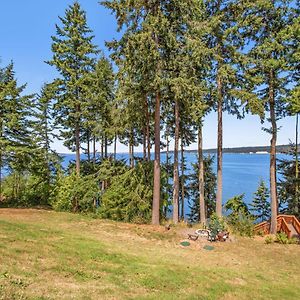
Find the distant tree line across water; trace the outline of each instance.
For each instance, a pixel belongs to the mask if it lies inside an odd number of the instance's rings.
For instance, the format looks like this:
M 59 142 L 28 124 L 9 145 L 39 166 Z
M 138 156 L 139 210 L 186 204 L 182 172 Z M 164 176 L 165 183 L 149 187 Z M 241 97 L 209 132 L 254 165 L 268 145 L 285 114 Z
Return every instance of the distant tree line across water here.
M 87 15 L 77 1 L 68 7 L 56 26 L 56 33 L 52 38 L 52 57 L 46 62 L 57 70 L 59 76 L 50 83 L 45 83 L 40 92 L 32 95 L 24 95 L 25 85 L 18 86 L 12 63 L 0 69 L 0 169 L 7 168 L 9 175 L 0 179 L 0 200 L 3 205 L 28 205 L 49 204 L 55 209 L 87 212 L 92 211 L 106 218 L 135 222 L 150 222 L 157 226 L 171 212 L 175 225 L 184 215 L 184 202 L 189 198 L 193 212 L 190 220 L 203 223 L 214 213 L 220 218 L 224 208 L 234 212 L 231 219 L 236 222 L 239 214 L 247 215 L 248 211 L 242 203 L 242 195 L 235 197 L 223 207 L 222 195 L 223 181 L 223 153 L 230 150 L 223 148 L 223 115 L 225 111 L 241 119 L 248 113 L 259 116 L 271 138 L 269 147 L 239 148 L 229 151 L 268 151 L 270 155 L 270 186 L 268 192 L 262 182 L 259 187 L 260 199 L 265 212 L 265 194 L 270 193 L 270 199 L 271 233 L 276 231 L 276 218 L 281 202 L 289 213 L 299 214 L 298 115 L 300 111 L 299 64 L 299 35 L 300 28 L 299 1 L 244 0 L 240 1 L 193 0 L 189 1 L 151 0 L 132 1 L 111 0 L 100 2 L 115 15 L 121 37 L 106 43 L 111 54 L 108 60 L 93 42 L 94 36 L 87 24 Z M 211 172 L 212 158 L 204 156 L 202 131 L 206 116 L 212 111 L 217 111 L 217 174 Z M 296 117 L 295 146 L 277 146 L 278 120 L 292 114 Z M 76 153 L 76 161 L 64 171 L 61 166 L 61 157 L 49 147 L 54 138 L 62 139 L 65 146 Z M 197 141 L 198 162 L 193 167 L 192 175 L 186 175 L 185 147 Z M 130 165 L 116 159 L 118 141 L 128 146 Z M 279 170 L 283 175 L 283 181 L 278 182 L 276 152 L 285 150 L 291 154 L 292 159 L 279 162 Z M 143 158 L 135 158 L 134 151 L 141 144 L 143 149 Z M 166 148 L 166 163 L 161 163 L 161 151 Z M 113 145 L 113 155 L 108 154 L 108 145 Z M 170 139 L 175 141 L 171 158 Z M 87 154 L 87 160 L 80 160 L 82 151 Z M 154 146 L 154 159 L 152 162 L 150 152 Z M 97 157 L 97 149 L 102 156 Z
M 271 149 L 270 146 L 247 146 L 245 147 L 241 147 L 223 148 L 223 153 L 233 153 L 250 154 L 259 152 L 260 153 L 270 153 Z M 277 145 L 276 148 L 276 152 L 279 153 L 286 154 L 290 153 L 290 152 L 293 147 L 293 145 Z M 208 153 L 213 154 L 217 152 L 217 148 L 212 148 L 210 149 L 203 149 L 203 153 Z M 185 152 L 188 153 L 195 153 L 198 151 L 193 149 L 192 150 L 186 149 Z M 298 154 L 300 151 L 300 146 L 298 143 L 298 149 L 297 147 Z M 162 151 L 163 154 L 166 151 Z

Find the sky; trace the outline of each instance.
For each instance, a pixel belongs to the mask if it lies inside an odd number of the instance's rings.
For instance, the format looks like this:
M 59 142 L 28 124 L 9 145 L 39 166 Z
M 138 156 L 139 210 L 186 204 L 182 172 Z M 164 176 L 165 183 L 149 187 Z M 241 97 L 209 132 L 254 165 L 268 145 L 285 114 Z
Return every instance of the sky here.
M 47 65 L 45 61 L 51 59 L 51 35 L 55 35 L 55 24 L 59 24 L 58 16 L 63 17 L 66 8 L 74 2 L 73 0 L 0 0 L 0 66 L 6 66 L 10 61 L 14 61 L 16 74 L 19 84 L 27 83 L 26 93 L 38 93 L 43 83 L 49 82 L 58 75 L 54 67 Z M 257 116 L 248 116 L 242 120 L 237 120 L 236 117 L 224 113 L 224 147 L 256 146 L 261 145 L 269 145 L 270 141 L 270 135 L 261 130 L 262 126 Z M 99 5 L 97 0 L 80 0 L 79 2 L 87 14 L 87 19 L 89 27 L 93 30 L 95 36 L 94 43 L 108 56 L 108 51 L 105 47 L 105 42 L 118 37 L 116 22 L 114 17 L 110 11 Z M 216 113 L 212 113 L 206 117 L 203 130 L 204 148 L 215 148 L 217 143 L 217 118 Z M 279 122 L 280 130 L 278 134 L 278 144 L 287 144 L 290 140 L 294 141 L 294 132 L 295 122 L 294 118 L 289 117 Z M 67 153 L 71 151 L 64 147 L 61 141 L 55 141 L 52 147 L 60 153 Z M 127 152 L 127 147 L 118 143 L 118 152 Z M 188 149 L 196 149 L 198 145 L 192 144 Z M 140 147 L 134 151 L 142 151 Z

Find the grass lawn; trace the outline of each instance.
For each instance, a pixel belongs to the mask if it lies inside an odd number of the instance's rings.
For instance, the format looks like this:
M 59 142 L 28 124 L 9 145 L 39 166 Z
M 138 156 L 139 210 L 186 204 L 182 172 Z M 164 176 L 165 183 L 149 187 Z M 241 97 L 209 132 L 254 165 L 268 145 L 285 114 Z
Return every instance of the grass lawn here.
M 300 299 L 300 245 L 265 244 L 262 238 L 251 239 L 237 238 L 234 242 L 218 243 L 211 252 L 202 248 L 208 242 L 193 242 L 190 247 L 183 248 L 180 244 L 184 237 L 182 233 L 183 227 L 173 228 L 169 231 L 165 231 L 164 227 L 140 226 L 93 219 L 85 216 L 41 210 L 15 209 L 0 209 L 0 299 L 210 299 Z

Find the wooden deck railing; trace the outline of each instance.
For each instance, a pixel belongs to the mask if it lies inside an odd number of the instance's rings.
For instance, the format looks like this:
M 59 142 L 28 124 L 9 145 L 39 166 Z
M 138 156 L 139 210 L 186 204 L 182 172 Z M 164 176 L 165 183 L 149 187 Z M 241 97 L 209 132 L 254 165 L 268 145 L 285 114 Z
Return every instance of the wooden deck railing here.
M 284 231 L 290 239 L 292 232 L 289 228 L 288 224 L 291 224 L 295 229 L 298 235 L 300 236 L 300 223 L 298 219 L 293 215 L 278 215 L 277 218 L 277 232 Z M 256 225 L 254 228 L 254 232 L 258 233 L 269 234 L 270 232 L 270 221 L 265 221 Z

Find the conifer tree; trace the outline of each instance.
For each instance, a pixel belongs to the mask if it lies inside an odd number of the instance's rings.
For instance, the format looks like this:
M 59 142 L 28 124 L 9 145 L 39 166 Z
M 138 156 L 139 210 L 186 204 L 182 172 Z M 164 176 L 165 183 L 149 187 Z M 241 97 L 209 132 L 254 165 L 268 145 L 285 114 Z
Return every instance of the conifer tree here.
M 12 62 L 8 66 L 0 70 L 0 174 L 2 173 L 2 169 L 4 166 L 17 174 L 21 174 L 27 167 L 30 162 L 30 157 L 33 147 L 30 137 L 30 123 L 28 118 L 31 114 L 31 108 L 30 103 L 34 95 L 23 95 L 26 85 L 19 86 L 15 77 L 14 66 Z M 1 184 L 2 180 L 1 175 L 0 176 L 0 198 L 2 191 Z M 17 175 L 15 180 L 19 180 L 19 175 Z
M 261 180 L 258 187 L 257 191 L 254 193 L 254 197 L 252 203 L 250 204 L 251 208 L 249 210 L 253 212 L 256 218 L 262 222 L 268 220 L 270 217 L 270 207 L 269 196 L 270 196 L 268 188 L 266 186 L 265 181 Z
M 53 104 L 56 94 L 55 83 L 50 83 L 48 84 L 44 84 L 39 95 L 38 94 L 34 102 L 34 107 L 32 125 L 31 139 L 36 148 L 32 156 L 34 158 L 28 168 L 32 176 L 36 178 L 35 189 L 39 186 L 44 185 L 42 189 L 43 193 L 39 195 L 40 201 L 36 198 L 35 202 L 41 204 L 48 204 L 50 195 L 51 188 L 53 187 L 55 174 L 60 167 L 60 159 L 57 153 L 51 149 L 51 144 L 53 143 L 54 139 L 59 137 L 55 134 L 56 128 L 52 120 Z
M 243 18 L 243 9 L 240 1 L 228 0 L 221 1 L 217 0 L 207 0 L 205 3 L 209 29 L 208 34 L 208 45 L 210 49 L 212 64 L 209 79 L 211 91 L 210 96 L 214 102 L 217 113 L 218 124 L 217 153 L 217 179 L 218 177 L 217 189 L 216 212 L 218 216 L 222 216 L 222 201 L 223 171 L 222 163 L 223 159 L 223 110 L 231 114 L 235 114 L 239 119 L 243 117 L 241 110 L 248 111 L 254 114 L 263 115 L 263 106 L 258 100 L 244 74 L 244 68 L 248 61 L 245 51 L 245 40 L 240 32 L 240 22 Z
M 57 97 L 57 102 L 54 107 L 56 116 L 56 123 L 62 126 L 62 135 L 65 140 L 65 145 L 71 150 L 75 149 L 76 155 L 76 174 L 80 175 L 80 136 L 82 132 L 82 115 L 86 100 L 83 94 L 84 76 L 92 69 L 94 61 L 94 56 L 97 52 L 95 45 L 92 43 L 93 37 L 87 23 L 86 14 L 81 8 L 77 1 L 66 9 L 64 17 L 59 17 L 62 26 L 56 25 L 56 36 L 52 36 L 52 46 L 53 58 L 47 63 L 56 67 L 61 76 L 58 87 L 59 93 Z
M 295 144 L 291 144 L 290 151 L 286 154 L 289 154 L 288 158 L 280 159 L 278 161 L 278 170 L 281 178 L 278 181 L 278 196 L 280 201 L 281 207 L 282 212 L 295 215 L 300 218 L 300 209 L 299 196 L 300 198 L 299 191 L 300 181 L 298 177 L 297 178 L 297 173 L 299 174 L 300 169 L 297 161 L 296 146 Z M 295 171 L 298 167 L 298 172 Z
M 159 0 L 152 3 L 145 0 L 139 2 L 114 0 L 110 1 L 103 1 L 102 3 L 114 12 L 118 21 L 119 29 L 125 27 L 124 33 L 121 39 L 110 44 L 114 51 L 114 59 L 119 68 L 119 74 L 121 78 L 125 79 L 123 82 L 124 86 L 132 86 L 137 80 L 136 73 L 140 77 L 137 83 L 140 87 L 144 86 L 143 94 L 148 96 L 155 100 L 154 115 L 155 122 L 154 126 L 155 146 L 154 175 L 152 215 L 152 224 L 159 224 L 160 208 L 160 122 L 162 71 L 163 63 L 162 59 L 163 51 L 161 42 L 166 30 L 164 22 L 165 19 L 163 13 L 165 2 Z M 129 97 L 129 99 L 136 99 L 136 97 Z
M 289 47 L 286 46 L 286 37 L 281 34 L 285 29 L 292 22 L 293 16 L 291 12 L 291 0 L 284 1 L 278 0 L 274 1 L 268 0 L 247 1 L 243 2 L 244 7 L 243 18 L 243 24 L 246 24 L 251 43 L 249 54 L 250 61 L 248 73 L 255 85 L 257 95 L 265 106 L 265 110 L 270 113 L 268 120 L 271 125 L 271 129 L 265 129 L 271 136 L 270 171 L 271 216 L 271 233 L 275 234 L 277 230 L 277 216 L 278 206 L 276 176 L 276 148 L 278 127 L 277 122 L 282 115 L 285 108 L 284 99 L 287 95 L 286 91 L 288 83 L 288 57 Z
M 83 125 L 86 138 L 87 148 L 89 148 L 88 140 L 93 140 L 93 159 L 95 162 L 96 142 L 104 143 L 103 147 L 106 153 L 108 144 L 113 138 L 116 131 L 115 123 L 112 116 L 114 105 L 115 83 L 115 79 L 112 67 L 108 59 L 103 56 L 96 62 L 94 69 L 88 73 L 84 79 L 83 92 L 86 99 L 83 109 Z

